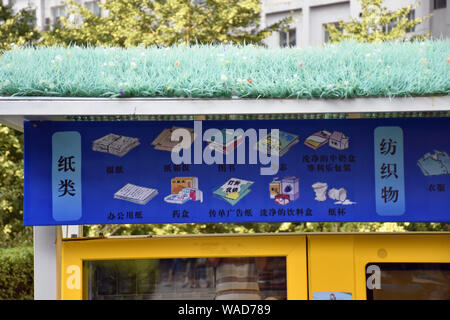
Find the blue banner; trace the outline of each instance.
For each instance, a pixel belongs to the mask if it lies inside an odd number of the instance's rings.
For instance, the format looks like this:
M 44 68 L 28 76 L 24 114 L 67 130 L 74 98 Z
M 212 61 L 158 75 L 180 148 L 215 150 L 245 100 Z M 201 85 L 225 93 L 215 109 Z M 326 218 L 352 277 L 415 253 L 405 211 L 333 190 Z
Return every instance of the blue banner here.
M 24 225 L 92 224 L 246 222 L 364 222 L 402 221 L 417 222 L 450 222 L 448 210 L 450 203 L 450 141 L 450 118 L 411 118 L 403 119 L 277 120 L 194 121 L 44 122 L 25 122 L 25 162 Z

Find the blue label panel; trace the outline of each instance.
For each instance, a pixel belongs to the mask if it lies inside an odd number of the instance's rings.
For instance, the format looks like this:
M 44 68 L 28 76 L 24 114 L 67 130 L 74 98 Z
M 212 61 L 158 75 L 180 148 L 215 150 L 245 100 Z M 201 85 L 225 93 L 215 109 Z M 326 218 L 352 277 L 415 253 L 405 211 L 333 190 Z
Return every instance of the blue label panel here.
M 375 176 L 375 188 L 376 210 L 377 214 L 384 216 L 398 216 L 405 214 L 405 193 L 404 170 L 404 157 L 403 132 L 400 127 L 377 127 L 374 132 Z
M 312 222 L 450 222 L 450 118 L 392 118 L 386 119 L 265 120 L 155 121 L 41 121 L 24 123 L 25 141 L 24 224 L 30 225 L 184 223 Z
M 55 221 L 67 222 L 79 220 L 82 216 L 82 182 L 81 175 L 82 169 L 81 146 L 81 137 L 78 132 L 70 131 L 56 132 L 52 135 L 52 216 Z

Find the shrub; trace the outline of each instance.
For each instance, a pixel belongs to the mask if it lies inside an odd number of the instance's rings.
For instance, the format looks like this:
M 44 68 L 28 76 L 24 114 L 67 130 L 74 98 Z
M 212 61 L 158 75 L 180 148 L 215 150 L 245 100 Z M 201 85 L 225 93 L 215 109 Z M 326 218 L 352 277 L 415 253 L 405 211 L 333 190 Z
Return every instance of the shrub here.
M 0 249 L 0 300 L 32 300 L 34 295 L 33 256 L 33 247 L 22 247 L 20 248 L 14 248 Z

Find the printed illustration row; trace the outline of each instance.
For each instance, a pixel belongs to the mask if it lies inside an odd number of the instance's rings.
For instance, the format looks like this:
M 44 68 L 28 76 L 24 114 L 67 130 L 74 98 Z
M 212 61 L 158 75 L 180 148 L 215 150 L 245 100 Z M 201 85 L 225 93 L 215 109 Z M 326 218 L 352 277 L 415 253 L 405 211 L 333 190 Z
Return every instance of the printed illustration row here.
M 199 189 L 197 177 L 176 177 L 171 179 L 171 194 L 164 197 L 164 202 L 175 204 L 183 204 L 189 201 L 196 201 L 203 202 L 203 192 Z M 286 205 L 300 198 L 299 178 L 295 177 L 285 177 L 281 179 L 275 177 L 268 187 L 269 195 L 277 204 Z M 214 195 L 224 200 L 230 204 L 234 205 L 250 193 L 254 182 L 238 178 L 231 178 L 222 185 L 213 191 Z M 314 200 L 321 202 L 325 202 L 328 198 L 336 204 L 343 205 L 352 205 L 357 203 L 348 199 L 348 194 L 346 189 L 342 187 L 330 186 L 325 182 L 316 182 L 311 186 L 315 194 Z M 142 205 L 146 204 L 158 194 L 158 190 L 153 188 L 149 188 L 128 183 L 114 194 L 114 198 Z

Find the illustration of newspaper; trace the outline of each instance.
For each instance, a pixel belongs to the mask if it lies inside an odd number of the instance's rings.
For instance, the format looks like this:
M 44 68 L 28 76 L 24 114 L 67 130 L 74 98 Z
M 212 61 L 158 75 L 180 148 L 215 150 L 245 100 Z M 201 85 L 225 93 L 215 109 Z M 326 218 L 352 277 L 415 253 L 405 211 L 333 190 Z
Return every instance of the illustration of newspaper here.
M 182 149 L 186 149 L 190 148 L 196 136 L 192 128 L 186 128 L 173 126 L 172 128 L 168 128 L 163 130 L 152 143 L 155 147 L 153 147 L 157 150 L 162 150 L 172 152 L 178 152 Z M 190 141 L 186 141 L 183 143 L 179 143 L 183 141 L 175 140 L 177 141 L 172 141 L 172 133 L 177 129 L 182 129 L 187 130 L 190 135 Z
M 94 151 L 107 153 L 115 155 L 121 157 L 128 153 L 131 150 L 136 147 L 140 144 L 139 139 L 137 138 L 122 136 L 111 133 L 103 137 L 93 141 L 92 150 Z
M 138 204 L 145 205 L 158 194 L 158 191 L 155 189 L 139 186 L 128 183 L 114 194 L 114 198 L 127 201 Z
M 220 197 L 232 205 L 234 205 L 247 195 L 251 191 L 250 188 L 253 182 L 241 179 L 235 178 L 231 178 L 224 184 L 213 192 L 216 195 Z
M 283 131 L 280 130 L 278 138 L 274 136 L 270 133 L 258 141 L 255 147 L 256 149 L 269 155 L 273 154 L 272 153 L 272 145 L 276 145 L 273 155 L 277 155 L 281 157 L 290 150 L 293 146 L 299 142 L 299 137 L 300 136 Z

